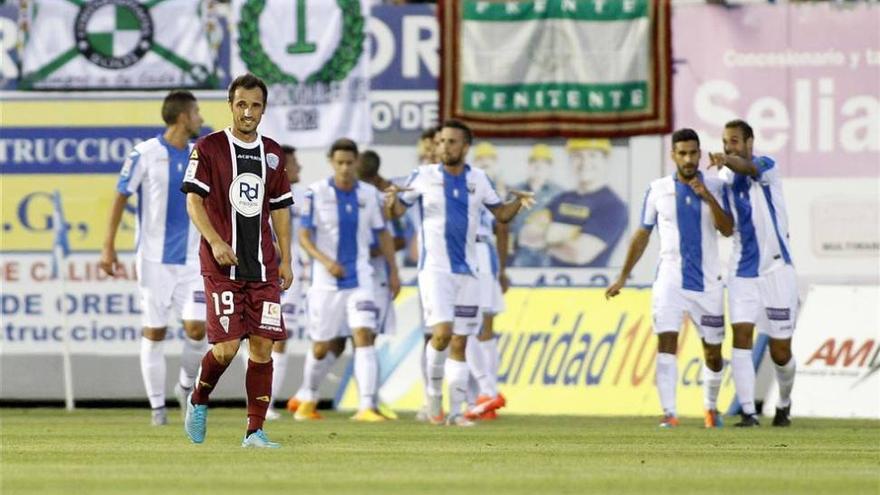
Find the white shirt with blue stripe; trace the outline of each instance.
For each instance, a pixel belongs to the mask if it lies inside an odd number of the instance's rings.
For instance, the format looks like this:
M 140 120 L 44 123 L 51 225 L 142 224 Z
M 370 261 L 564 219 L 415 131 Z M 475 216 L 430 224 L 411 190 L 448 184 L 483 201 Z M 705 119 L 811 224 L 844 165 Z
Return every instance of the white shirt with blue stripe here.
M 300 276 L 299 270 L 306 265 L 307 260 L 307 255 L 301 247 L 299 243 L 299 233 L 302 223 L 304 199 L 306 194 L 306 189 L 298 184 L 291 184 L 291 192 L 295 203 L 289 207 L 291 244 L 290 242 L 291 258 L 293 263 L 293 267 L 296 277 Z
M 791 251 L 789 241 L 789 227 L 781 181 L 774 161 L 770 157 L 760 156 L 752 160 L 758 171 L 758 176 L 754 177 L 735 173 L 726 167 L 719 172 L 719 176 L 729 187 L 731 193 L 735 228 L 731 268 L 732 275 L 740 277 L 751 278 L 766 274 L 782 266 L 792 264 Z
M 459 274 L 477 274 L 476 239 L 481 211 L 485 207 L 494 208 L 502 202 L 484 171 L 465 165 L 462 173 L 456 176 L 448 173 L 441 164 L 419 166 L 412 174 L 405 185 L 411 190 L 400 192 L 400 201 L 408 207 L 415 206 L 419 211 L 422 222 L 419 227 L 420 251 L 419 268 Z
M 187 214 L 185 197 L 178 192 L 188 164 L 192 144 L 183 149 L 175 148 L 160 135 L 135 145 L 123 166 L 117 184 L 117 191 L 125 196 L 138 195 L 136 238 L 137 256 L 144 260 L 171 265 L 199 265 L 198 254 L 200 235 Z
M 301 226 L 312 230 L 314 243 L 318 250 L 331 257 L 345 269 L 345 277 L 337 278 L 331 275 L 321 263 L 312 262 L 312 287 L 327 289 L 350 289 L 358 287 L 369 281 L 373 271 L 370 261 L 370 247 L 374 234 L 386 228 L 377 189 L 368 183 L 357 181 L 351 191 L 345 191 L 336 187 L 333 177 L 315 182 L 309 186 L 304 198 Z
M 641 214 L 641 227 L 650 230 L 657 226 L 660 238 L 660 250 L 657 280 L 688 290 L 702 292 L 718 288 L 722 285 L 721 266 L 718 253 L 716 228 L 710 208 L 687 184 L 679 181 L 674 174 L 652 181 L 646 193 Z M 700 175 L 707 189 L 722 205 L 730 205 L 725 199 L 725 188 L 721 179 Z
M 493 214 L 486 207 L 481 208 L 480 221 L 477 232 L 477 238 L 479 242 L 485 242 L 489 247 L 489 255 L 490 267 L 492 275 L 498 276 L 500 264 L 497 251 L 497 239 L 494 230 L 496 220 Z

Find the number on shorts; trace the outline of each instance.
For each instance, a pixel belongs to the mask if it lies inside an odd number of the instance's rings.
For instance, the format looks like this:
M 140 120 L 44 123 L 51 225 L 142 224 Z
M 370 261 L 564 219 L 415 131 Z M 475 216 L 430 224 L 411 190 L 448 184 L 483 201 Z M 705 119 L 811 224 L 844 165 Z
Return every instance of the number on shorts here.
M 234 304 L 233 293 L 230 291 L 224 291 L 221 293 L 212 293 L 215 311 L 216 315 L 229 315 L 234 313 Z M 221 304 L 222 306 L 222 313 L 221 310 Z

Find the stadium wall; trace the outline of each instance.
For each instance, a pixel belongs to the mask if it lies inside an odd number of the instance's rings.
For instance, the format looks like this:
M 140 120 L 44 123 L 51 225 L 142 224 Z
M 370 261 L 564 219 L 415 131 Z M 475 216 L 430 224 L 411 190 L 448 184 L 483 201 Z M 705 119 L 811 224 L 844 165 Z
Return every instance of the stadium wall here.
M 845 7 L 825 3 L 818 5 L 749 5 L 730 10 L 702 4 L 673 10 L 676 126 L 695 127 L 703 137 L 703 149 L 719 150 L 722 122 L 739 115 L 755 124 L 757 151 L 778 157 L 783 172 L 795 257 L 805 304 L 794 349 L 802 372 L 795 394 L 826 390 L 839 400 L 821 402 L 820 394 L 795 397 L 797 414 L 878 417 L 876 402 L 863 405 L 864 390 L 876 390 L 880 328 L 877 321 L 877 286 L 880 282 L 880 109 L 880 47 L 870 33 L 880 32 L 880 7 L 864 3 Z M 118 245 L 129 273 L 123 280 L 109 281 L 97 272 L 97 258 L 120 163 L 133 145 L 160 132 L 159 106 L 163 93 L 46 93 L 2 92 L 0 278 L 2 282 L 1 399 L 62 399 L 59 326 L 73 328 L 75 387 L 78 398 L 141 398 L 142 387 L 136 362 L 139 303 L 131 274 L 134 204 L 125 215 Z M 507 295 L 510 311 L 501 317 L 505 393 L 513 397 L 511 411 L 583 414 L 653 414 L 656 410 L 649 337 L 647 289 L 636 289 L 620 303 L 604 303 L 599 289 L 616 274 L 625 254 L 624 239 L 604 267 L 565 269 L 547 267 L 510 269 L 517 288 Z M 371 31 L 373 148 L 382 155 L 384 176 L 406 175 L 416 161 L 415 143 L 419 133 L 437 119 L 438 27 L 429 7 L 378 7 L 368 24 Z M 625 239 L 631 234 L 647 182 L 671 170 L 665 136 L 648 136 L 612 141 L 610 184 L 630 208 Z M 62 271 L 67 274 L 67 297 L 51 277 L 52 215 L 50 195 L 55 189 L 61 192 L 74 253 Z M 491 140 L 507 184 L 521 182 L 535 140 Z M 206 129 L 220 129 L 229 122 L 224 91 L 199 91 Z M 690 371 L 696 354 L 692 328 L 682 360 L 681 391 L 687 415 L 700 403 Z M 405 317 L 396 340 L 387 342 L 386 353 L 413 339 L 413 294 L 407 291 L 397 307 Z M 324 150 L 302 148 L 304 184 L 329 174 Z M 554 165 L 553 178 L 563 185 L 568 179 L 566 141 L 546 139 Z M 292 358 L 285 394 L 297 388 L 305 344 L 299 332 L 292 337 Z M 401 408 L 413 407 L 414 389 L 395 384 L 401 377 L 391 373 L 383 391 Z M 651 284 L 656 254 L 654 239 L 632 280 L 638 287 Z M 4 88 L 15 88 L 15 47 L 3 46 L 9 56 L 0 57 Z M 240 378 L 233 375 L 222 381 L 217 397 L 240 398 Z M 13 39 L 15 8 L 0 7 L 3 40 Z M 179 347 L 169 341 L 170 365 L 174 366 Z M 344 407 L 351 391 L 343 385 L 337 398 Z M 63 316 L 56 301 L 68 300 L 70 315 Z M 514 359 L 517 344 L 531 350 Z M 827 385 L 803 386 L 811 380 L 827 380 Z M 345 361 L 336 370 L 345 379 Z M 560 339 L 571 334 L 571 346 Z

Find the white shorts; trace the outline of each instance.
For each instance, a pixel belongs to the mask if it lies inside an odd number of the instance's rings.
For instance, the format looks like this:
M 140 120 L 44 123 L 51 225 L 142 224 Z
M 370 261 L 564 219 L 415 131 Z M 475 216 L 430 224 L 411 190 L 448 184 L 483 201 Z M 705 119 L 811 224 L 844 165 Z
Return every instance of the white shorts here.
M 728 283 L 728 293 L 731 323 L 754 323 L 761 332 L 774 339 L 789 339 L 793 335 L 798 307 L 797 277 L 792 265 L 785 265 L 765 275 L 753 278 L 731 277 Z
M 206 313 L 204 282 L 198 265 L 173 265 L 144 260 L 139 257 L 136 262 L 138 277 L 138 287 L 141 295 L 142 311 L 142 325 L 147 328 L 166 328 L 171 322 L 172 315 L 177 313 L 183 321 L 205 321 Z
M 429 270 L 421 270 L 418 275 L 418 281 L 425 323 L 426 327 L 430 328 L 440 323 L 449 322 L 453 323 L 453 334 L 466 336 L 474 334 L 479 331 L 480 323 L 480 313 L 479 309 L 480 299 L 478 278 L 474 276 Z
M 326 342 L 338 337 L 350 337 L 352 328 L 367 328 L 372 330 L 376 327 L 377 308 L 374 301 L 374 295 L 372 284 L 365 284 L 359 287 L 350 289 L 336 289 L 310 288 L 308 292 L 307 308 L 308 314 L 308 330 L 309 338 L 315 342 Z
M 724 313 L 723 286 L 700 292 L 684 289 L 675 284 L 663 283 L 659 280 L 655 282 L 652 292 L 652 305 L 654 325 L 654 333 L 678 332 L 684 322 L 684 316 L 686 312 L 700 334 L 701 338 L 708 344 L 715 345 L 722 344 L 724 337 Z
M 377 310 L 375 333 L 378 335 L 394 335 L 396 328 L 396 314 L 390 290 L 387 281 L 378 280 L 374 276 L 375 297 L 374 299 Z
M 495 246 L 486 242 L 477 242 L 477 259 L 479 272 L 478 274 L 480 298 L 480 309 L 484 314 L 495 315 L 499 314 L 505 310 L 503 294 L 500 283 L 497 276 L 493 271 L 493 258 L 497 261 L 497 256 L 495 253 Z

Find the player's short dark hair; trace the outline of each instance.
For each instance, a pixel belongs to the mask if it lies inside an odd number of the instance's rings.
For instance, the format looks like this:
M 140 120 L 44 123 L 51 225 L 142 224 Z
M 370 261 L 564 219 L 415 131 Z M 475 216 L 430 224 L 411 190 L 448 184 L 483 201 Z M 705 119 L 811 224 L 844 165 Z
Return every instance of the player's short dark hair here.
M 420 140 L 429 139 L 433 139 L 439 130 L 439 126 L 432 126 L 422 132 L 420 136 Z
M 176 123 L 179 115 L 188 111 L 191 105 L 197 101 L 195 96 L 189 90 L 172 90 L 164 99 L 161 112 L 162 118 L 166 125 L 171 125 Z
M 731 128 L 735 128 L 740 130 L 742 134 L 744 140 L 748 140 L 754 136 L 752 127 L 748 123 L 743 120 L 739 119 L 735 119 L 730 121 L 725 124 L 725 129 Z
M 696 141 L 699 146 L 700 139 L 697 133 L 693 129 L 687 128 L 683 128 L 675 131 L 672 135 L 672 146 L 674 147 L 676 143 L 681 142 L 692 141 Z
M 294 146 L 288 145 L 282 145 L 281 148 L 283 152 L 285 155 L 294 153 L 296 152 L 296 148 Z
M 235 78 L 230 85 L 228 91 L 228 102 L 232 103 L 233 101 L 235 90 L 239 88 L 248 89 L 260 88 L 263 95 L 263 105 L 267 105 L 268 94 L 268 90 L 264 81 L 258 77 L 250 73 L 245 74 Z
M 460 130 L 465 134 L 465 141 L 468 145 L 472 144 L 473 139 L 473 135 L 471 129 L 463 122 L 459 120 L 455 119 L 447 119 L 442 124 L 441 128 L 452 128 Z
M 380 168 L 381 162 L 380 156 L 374 150 L 365 150 L 360 154 L 359 159 L 361 163 L 359 170 L 362 179 L 370 179 L 377 176 Z
M 337 151 L 346 151 L 354 153 L 356 157 L 358 154 L 358 148 L 356 143 L 352 140 L 348 138 L 339 138 L 333 142 L 328 152 L 328 157 L 332 158 L 334 153 Z

